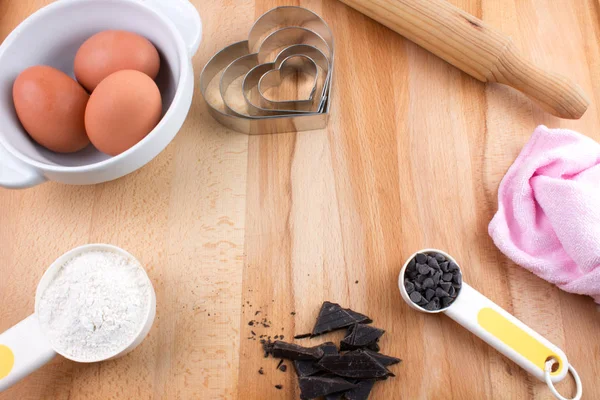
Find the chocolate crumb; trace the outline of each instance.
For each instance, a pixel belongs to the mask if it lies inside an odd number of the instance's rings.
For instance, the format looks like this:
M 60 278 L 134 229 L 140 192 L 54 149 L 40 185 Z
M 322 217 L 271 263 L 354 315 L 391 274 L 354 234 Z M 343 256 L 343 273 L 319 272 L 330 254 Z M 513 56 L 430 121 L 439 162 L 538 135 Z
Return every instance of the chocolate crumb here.
M 275 388 L 279 390 L 280 390 L 284 387 L 280 384 L 276 385 L 275 384 Z
M 262 312 L 260 311 L 256 311 L 254 315 L 256 316 Z
M 296 311 L 295 313 L 294 311 L 290 313 L 293 317 L 294 316 L 296 315 Z
M 250 326 L 254 326 L 254 321 L 249 321 L 248 324 Z
M 262 367 L 258 370 L 258 372 L 259 374 L 264 375 L 264 371 Z
M 357 280 L 356 279 L 355 284 L 358 284 L 360 282 Z
M 281 365 L 279 368 L 280 371 L 285 372 L 287 371 L 287 366 L 285 365 Z

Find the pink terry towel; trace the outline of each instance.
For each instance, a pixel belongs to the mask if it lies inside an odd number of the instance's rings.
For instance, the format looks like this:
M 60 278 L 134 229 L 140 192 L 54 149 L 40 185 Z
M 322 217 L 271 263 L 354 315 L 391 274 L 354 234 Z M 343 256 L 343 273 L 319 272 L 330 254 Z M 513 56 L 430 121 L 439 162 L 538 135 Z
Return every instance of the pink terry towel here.
M 591 139 L 576 132 L 562 129 L 549 129 L 544 126 L 539 126 L 503 179 L 499 188 L 499 209 L 489 225 L 489 233 L 497 247 L 510 259 L 542 278 L 569 292 L 591 296 L 600 304 L 600 145 Z

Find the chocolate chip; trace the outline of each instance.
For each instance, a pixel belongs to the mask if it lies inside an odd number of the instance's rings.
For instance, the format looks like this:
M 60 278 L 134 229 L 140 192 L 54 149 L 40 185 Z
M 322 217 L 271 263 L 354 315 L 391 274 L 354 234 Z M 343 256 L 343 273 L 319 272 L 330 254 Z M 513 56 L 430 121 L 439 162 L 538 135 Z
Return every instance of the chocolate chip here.
M 439 262 L 444 262 L 446 260 L 445 256 L 440 253 L 436 253 L 435 256 L 436 260 Z
M 418 303 L 421 301 L 422 297 L 420 293 L 415 291 L 411 293 L 409 297 L 413 303 Z
M 460 273 L 460 272 L 454 275 L 452 281 L 457 284 L 460 285 L 462 284 L 462 277 Z
M 427 289 L 428 288 L 433 288 L 434 286 L 434 284 L 433 279 L 428 277 L 423 282 L 423 288 Z
M 410 295 L 415 289 L 415 285 L 411 282 L 409 280 L 405 280 L 405 288 L 408 294 Z
M 429 273 L 430 269 L 430 268 L 428 265 L 424 264 L 417 264 L 417 270 L 419 274 L 425 274 Z
M 442 281 L 439 283 L 439 287 L 446 292 L 448 292 L 452 286 L 451 283 Z
M 453 276 L 452 273 L 448 272 L 446 273 L 444 273 L 441 278 L 444 281 L 449 282 L 451 281 Z
M 414 286 L 416 291 L 421 291 L 422 289 L 422 284 L 418 282 L 414 282 Z
M 430 301 L 433 298 L 436 293 L 436 291 L 430 288 L 426 290 L 425 297 L 428 300 L 426 301 Z
M 457 264 L 455 262 L 451 261 L 450 262 L 448 267 L 448 271 L 452 271 L 459 270 L 459 268 Z
M 421 253 L 417 253 L 415 257 L 417 263 L 424 264 L 427 262 L 427 255 Z
M 454 286 L 451 285 L 449 289 L 446 291 L 448 292 L 450 296 L 453 296 L 454 295 L 456 291 L 454 287 Z
M 439 310 L 440 308 L 440 302 L 439 298 L 435 297 L 424 307 L 424 308 L 429 311 Z
M 442 274 L 442 272 L 440 271 L 436 271 L 434 275 L 432 277 L 434 284 L 434 286 L 437 286 L 439 284 Z
M 440 267 L 437 260 L 435 258 L 431 257 L 428 260 L 428 266 L 436 270 L 439 270 L 440 268 Z
M 441 288 L 439 286 L 435 291 L 435 296 L 440 298 L 449 297 L 449 293 L 448 293 Z
M 407 266 L 407 270 L 414 270 L 415 268 L 416 263 L 416 259 L 414 258 L 410 260 Z
M 422 307 L 428 304 L 428 302 L 425 297 L 422 297 L 420 301 L 417 304 Z
M 445 261 L 446 262 L 443 262 L 439 264 L 442 271 L 444 272 L 448 272 L 448 270 L 449 262 Z
M 421 284 L 428 278 L 427 275 L 418 275 L 416 279 L 416 282 L 421 283 Z
M 450 297 L 446 297 L 442 298 L 442 307 L 445 308 L 449 306 L 453 301 L 454 300 Z

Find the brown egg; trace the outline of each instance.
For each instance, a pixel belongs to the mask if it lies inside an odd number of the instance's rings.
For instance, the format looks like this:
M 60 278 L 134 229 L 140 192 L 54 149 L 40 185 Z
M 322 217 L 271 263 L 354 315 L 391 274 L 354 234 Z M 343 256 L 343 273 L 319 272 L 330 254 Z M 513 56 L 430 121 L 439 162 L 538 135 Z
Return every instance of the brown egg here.
M 154 81 L 144 73 L 132 70 L 123 70 L 111 74 L 99 84 L 90 97 L 85 114 L 85 126 L 89 137 L 92 143 L 98 150 L 113 156 L 117 155 L 131 148 L 145 137 L 160 121 L 162 110 L 162 102 L 160 92 Z
M 75 78 L 91 93 L 103 79 L 115 72 L 127 69 L 143 72 L 154 80 L 159 72 L 160 60 L 158 52 L 151 42 L 137 34 L 120 30 L 108 30 L 96 34 L 85 41 L 77 52 L 74 63 Z
M 35 141 L 50 150 L 61 153 L 69 153 L 78 151 L 89 145 L 89 140 L 86 134 L 84 122 L 85 109 L 90 95 L 73 79 L 61 71 L 48 66 L 34 66 L 23 71 L 16 79 L 13 86 L 13 100 L 17 115 L 24 128 Z

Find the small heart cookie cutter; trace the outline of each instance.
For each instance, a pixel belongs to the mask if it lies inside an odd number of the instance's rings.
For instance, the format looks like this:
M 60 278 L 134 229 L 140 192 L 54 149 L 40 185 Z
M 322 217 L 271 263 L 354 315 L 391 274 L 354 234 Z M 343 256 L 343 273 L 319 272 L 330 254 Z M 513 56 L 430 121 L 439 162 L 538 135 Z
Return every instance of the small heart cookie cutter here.
M 200 89 L 211 115 L 219 122 L 230 129 L 247 134 L 264 134 L 321 129 L 326 127 L 329 113 L 334 61 L 334 41 L 332 32 L 323 19 L 313 12 L 297 6 L 283 6 L 272 9 L 261 16 L 254 24 L 250 31 L 248 40 L 238 42 L 226 47 L 213 56 L 204 67 L 200 77 Z M 308 96 L 296 99 L 275 100 L 267 95 L 268 90 L 280 83 L 281 78 L 292 72 L 298 72 L 311 77 L 312 87 Z M 219 83 L 218 87 L 210 84 L 216 79 Z M 241 85 L 235 83 L 241 81 Z

